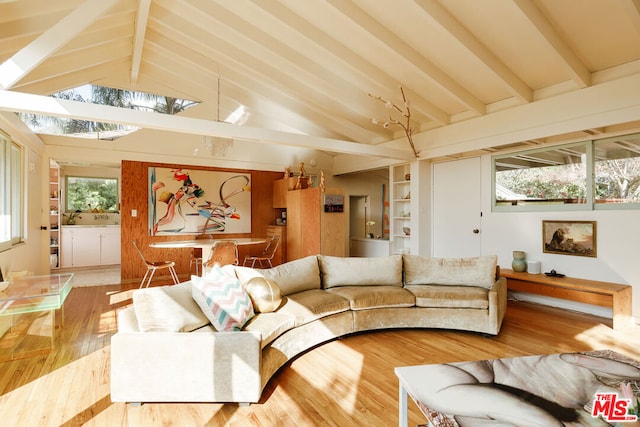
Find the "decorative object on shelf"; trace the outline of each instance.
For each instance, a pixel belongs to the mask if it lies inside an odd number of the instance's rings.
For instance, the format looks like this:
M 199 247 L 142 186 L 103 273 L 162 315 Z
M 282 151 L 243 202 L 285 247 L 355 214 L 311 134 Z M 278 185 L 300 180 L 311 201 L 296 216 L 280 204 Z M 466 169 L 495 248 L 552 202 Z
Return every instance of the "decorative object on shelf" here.
M 411 177 L 411 174 L 410 173 L 406 173 L 404 177 L 406 181 L 410 181 Z
M 545 275 L 552 277 L 556 277 L 560 278 L 565 277 L 565 274 L 557 273 L 558 272 L 554 269 L 553 269 L 549 272 L 545 272 Z
M 409 229 L 411 228 L 410 227 L 406 227 L 406 226 L 402 228 L 404 234 L 408 236 L 410 236 L 411 230 Z
M 50 258 L 49 260 L 51 269 L 52 268 L 56 268 L 58 265 L 58 255 L 54 253 L 55 254 L 50 254 Z
M 404 107 L 404 109 L 401 108 L 394 103 L 386 100 L 379 96 L 375 96 L 371 94 L 367 94 L 371 97 L 385 104 L 385 107 L 389 109 L 394 109 L 404 116 L 405 121 L 404 123 L 398 120 L 393 118 L 389 114 L 388 120 L 381 123 L 381 122 L 376 119 L 372 119 L 372 124 L 381 125 L 384 129 L 388 128 L 392 125 L 398 125 L 403 129 L 413 152 L 417 159 L 419 156 L 419 151 L 416 150 L 413 140 L 412 141 L 413 128 L 411 128 L 411 114 L 409 101 L 405 95 L 403 87 L 400 86 Z
M 538 261 L 531 260 L 527 261 L 527 272 L 531 274 L 540 274 L 541 270 L 541 262 L 539 261 Z
M 320 171 L 320 182 L 319 186 L 321 193 L 325 193 L 326 187 L 324 171 Z
M 542 220 L 543 253 L 547 253 L 571 255 L 592 257 L 596 257 L 596 221 L 560 221 Z
M 288 179 L 291 175 L 291 172 L 290 167 L 286 167 L 284 175 L 284 179 Z
M 367 237 L 369 238 L 373 238 L 374 236 L 373 232 L 371 230 L 371 226 L 375 225 L 376 222 L 371 220 L 367 221 L 366 220 L 367 232 Z
M 306 177 L 306 175 L 304 166 L 304 162 L 300 162 L 299 170 L 299 174 L 295 185 L 294 190 L 298 190 L 302 189 L 302 179 Z
M 525 272 L 527 268 L 526 257 L 526 253 L 523 251 L 513 251 L 513 256 L 512 267 L 513 271 L 520 272 Z

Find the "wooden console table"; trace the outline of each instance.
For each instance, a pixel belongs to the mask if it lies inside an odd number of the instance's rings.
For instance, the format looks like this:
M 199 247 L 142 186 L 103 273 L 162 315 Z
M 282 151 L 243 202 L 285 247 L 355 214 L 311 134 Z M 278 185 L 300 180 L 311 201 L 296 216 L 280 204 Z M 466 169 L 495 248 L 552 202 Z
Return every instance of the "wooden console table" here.
M 501 276 L 507 278 L 507 285 L 509 290 L 518 291 L 553 297 L 612 308 L 613 312 L 613 329 L 623 328 L 631 322 L 632 308 L 632 287 L 628 285 L 582 279 L 567 277 L 551 277 L 544 274 L 532 274 L 521 272 L 515 272 L 509 269 L 501 269 Z

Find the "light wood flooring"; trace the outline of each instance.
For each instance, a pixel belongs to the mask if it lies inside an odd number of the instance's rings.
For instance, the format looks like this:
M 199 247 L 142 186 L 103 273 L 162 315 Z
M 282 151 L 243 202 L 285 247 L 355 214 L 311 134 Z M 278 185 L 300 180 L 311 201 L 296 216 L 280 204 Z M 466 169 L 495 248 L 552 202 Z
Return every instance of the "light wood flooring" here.
M 116 330 L 116 309 L 130 303 L 131 290 L 125 285 L 73 288 L 65 304 L 65 325 L 59 332 L 57 347 L 47 355 L 0 363 L 0 424 L 4 426 L 343 426 L 395 426 L 398 421 L 398 383 L 392 368 L 401 366 L 562 352 L 611 349 L 640 361 L 640 326 L 633 326 L 625 331 L 612 331 L 610 320 L 522 302 L 510 302 L 504 325 L 498 337 L 486 337 L 473 333 L 433 330 L 398 330 L 359 334 L 324 344 L 304 354 L 282 369 L 267 386 L 260 403 L 244 407 L 232 404 L 147 404 L 137 407 L 109 401 L 110 337 Z M 426 423 L 416 407 L 411 401 L 409 418 L 410 426 Z

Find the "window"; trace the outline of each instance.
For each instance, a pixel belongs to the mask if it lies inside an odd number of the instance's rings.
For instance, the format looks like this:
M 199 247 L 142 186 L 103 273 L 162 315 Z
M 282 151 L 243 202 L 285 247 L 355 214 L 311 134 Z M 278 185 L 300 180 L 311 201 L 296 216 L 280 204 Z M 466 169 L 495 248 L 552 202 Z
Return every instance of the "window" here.
M 594 142 L 594 148 L 595 202 L 600 205 L 640 203 L 640 135 L 619 137 Z
M 8 136 L 0 131 L 0 151 L 2 155 L 0 158 L 0 189 L 2 189 L 3 196 L 0 202 L 0 250 L 5 250 L 22 241 L 24 228 L 23 221 L 23 148 L 19 145 L 10 140 Z
M 520 152 L 493 157 L 494 179 L 494 211 L 584 210 L 599 209 L 640 208 L 640 134 L 635 134 L 593 141 L 589 141 Z
M 118 190 L 118 180 L 114 178 L 82 177 L 72 176 L 66 176 L 66 212 L 85 211 L 96 209 L 97 211 L 108 212 L 113 212 L 117 210 Z
M 535 206 L 573 204 L 583 205 L 587 203 L 588 186 L 587 175 L 588 143 L 570 145 L 516 153 L 506 156 L 499 156 L 494 158 L 495 177 L 495 206 L 526 206 L 535 210 Z

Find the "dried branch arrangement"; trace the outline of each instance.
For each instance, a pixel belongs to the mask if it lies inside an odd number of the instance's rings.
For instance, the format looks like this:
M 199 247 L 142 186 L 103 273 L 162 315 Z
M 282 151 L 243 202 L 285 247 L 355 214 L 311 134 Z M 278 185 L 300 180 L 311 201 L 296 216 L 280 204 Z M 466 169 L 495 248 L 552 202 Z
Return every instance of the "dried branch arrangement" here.
M 398 105 L 379 96 L 375 96 L 371 94 L 367 94 L 371 97 L 385 104 L 385 107 L 389 109 L 393 109 L 400 113 L 404 118 L 404 122 L 398 120 L 389 115 L 388 120 L 382 122 L 377 119 L 372 119 L 372 123 L 381 126 L 386 129 L 393 125 L 399 125 L 404 131 L 410 145 L 416 158 L 418 157 L 419 153 L 416 149 L 412 139 L 412 135 L 414 130 L 411 126 L 411 114 L 410 105 L 402 86 L 400 86 L 404 107 L 405 108 L 400 108 Z

